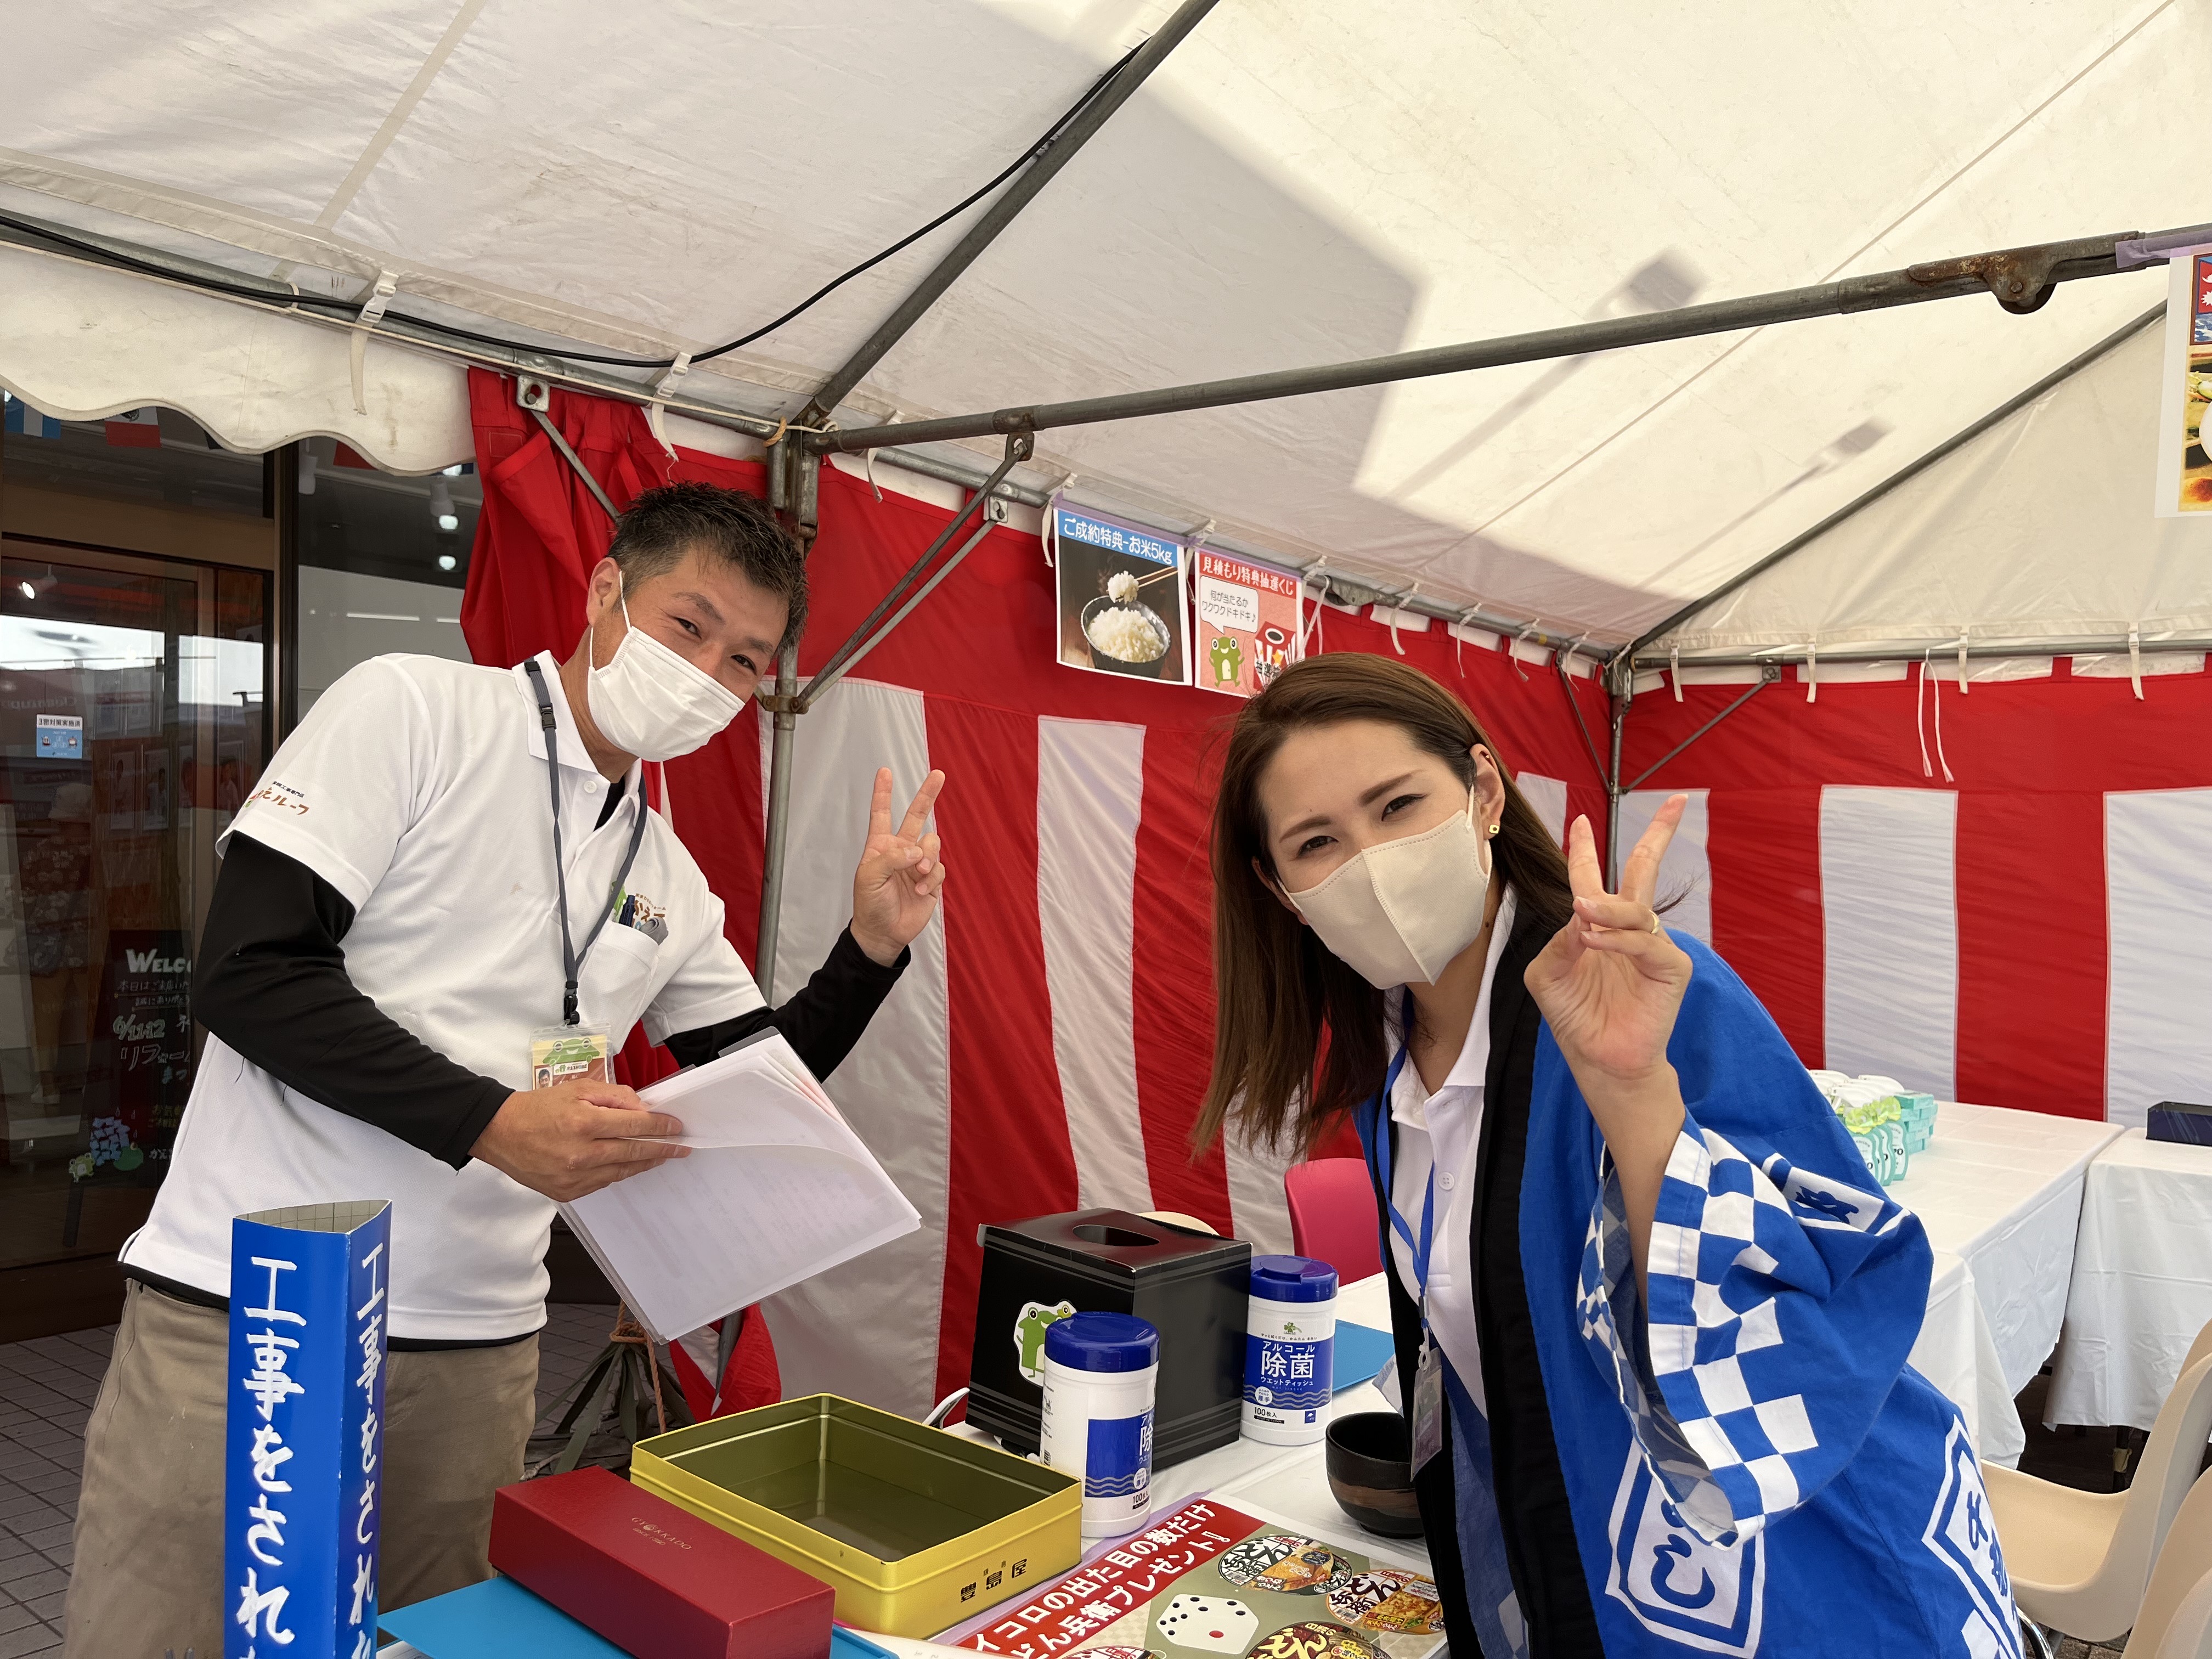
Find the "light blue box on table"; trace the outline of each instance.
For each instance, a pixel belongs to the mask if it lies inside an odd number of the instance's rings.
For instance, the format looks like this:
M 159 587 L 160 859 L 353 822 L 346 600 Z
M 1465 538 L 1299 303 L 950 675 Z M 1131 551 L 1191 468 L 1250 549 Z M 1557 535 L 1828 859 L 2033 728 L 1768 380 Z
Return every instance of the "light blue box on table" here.
M 368 1659 L 375 1652 L 390 1222 L 388 1202 L 370 1200 L 267 1210 L 233 1220 L 225 1454 L 224 1659 Z

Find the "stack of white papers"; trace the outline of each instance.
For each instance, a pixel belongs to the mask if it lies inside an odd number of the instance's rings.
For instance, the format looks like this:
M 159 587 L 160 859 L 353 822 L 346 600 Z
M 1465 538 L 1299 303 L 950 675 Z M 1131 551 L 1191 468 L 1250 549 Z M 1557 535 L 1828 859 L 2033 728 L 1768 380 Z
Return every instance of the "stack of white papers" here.
M 780 1034 L 640 1091 L 647 1105 L 679 1118 L 684 1132 L 672 1140 L 694 1151 L 562 1206 L 568 1223 L 635 1316 L 658 1340 L 669 1341 L 919 1228 L 920 1218 Z

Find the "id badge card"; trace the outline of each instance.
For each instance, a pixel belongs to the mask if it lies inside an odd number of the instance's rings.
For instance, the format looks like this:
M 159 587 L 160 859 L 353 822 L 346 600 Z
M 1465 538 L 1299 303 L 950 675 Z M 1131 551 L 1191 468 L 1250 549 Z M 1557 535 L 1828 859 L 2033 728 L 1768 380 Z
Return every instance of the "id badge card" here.
M 1425 1333 L 1421 1355 L 1415 1375 L 1411 1424 L 1411 1468 L 1416 1475 L 1443 1449 L 1443 1357 L 1432 1337 Z
M 530 1085 L 534 1091 L 581 1081 L 612 1082 L 611 1035 L 606 1026 L 588 1024 L 559 1024 L 538 1028 L 530 1036 Z

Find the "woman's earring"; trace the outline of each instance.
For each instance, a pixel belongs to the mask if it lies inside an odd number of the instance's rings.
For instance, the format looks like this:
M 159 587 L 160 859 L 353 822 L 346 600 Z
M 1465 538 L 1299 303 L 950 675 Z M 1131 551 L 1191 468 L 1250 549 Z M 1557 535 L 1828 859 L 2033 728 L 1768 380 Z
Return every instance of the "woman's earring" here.
M 1492 823 L 1488 829 L 1488 835 L 1493 838 L 1499 835 L 1502 825 L 1498 823 Z

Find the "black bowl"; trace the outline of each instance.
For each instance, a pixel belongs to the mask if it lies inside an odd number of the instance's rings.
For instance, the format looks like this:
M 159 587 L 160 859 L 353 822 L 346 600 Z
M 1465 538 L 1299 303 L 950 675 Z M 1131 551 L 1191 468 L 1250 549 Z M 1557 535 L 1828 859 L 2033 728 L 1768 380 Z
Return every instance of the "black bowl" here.
M 1089 601 L 1079 614 L 1079 622 L 1096 667 L 1107 672 L 1142 678 L 1160 678 L 1169 666 L 1169 651 L 1164 647 L 1161 655 L 1147 662 L 1130 662 L 1110 655 L 1089 637 L 1091 622 L 1103 611 L 1114 607 L 1111 599 L 1102 597 Z M 1139 613 L 1158 633 L 1164 645 L 1171 641 L 1165 621 L 1147 605 L 1133 602 L 1125 608 Z
M 1373 1412 L 1338 1418 L 1330 1423 L 1327 1432 L 1326 1471 L 1332 1494 L 1346 1514 L 1363 1528 L 1386 1537 L 1419 1536 L 1423 1529 L 1410 1465 L 1410 1429 L 1406 1419 L 1395 1412 Z

